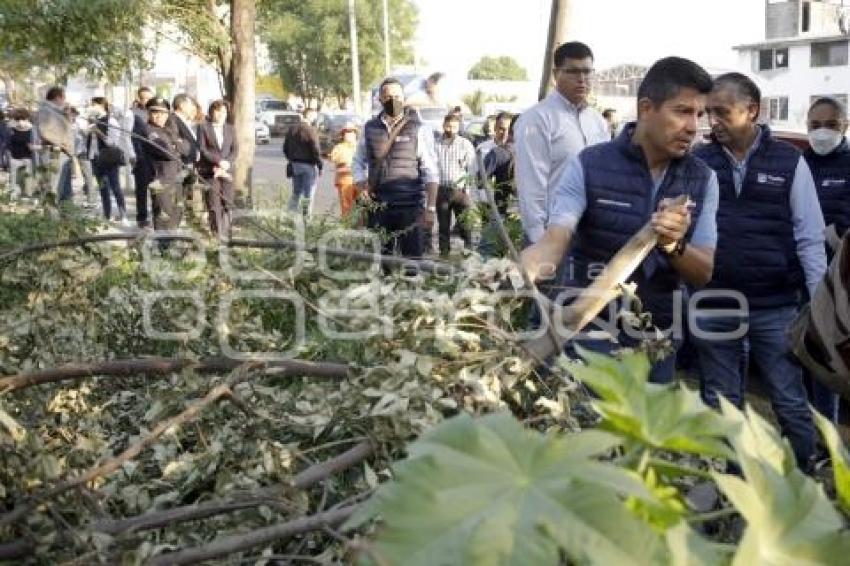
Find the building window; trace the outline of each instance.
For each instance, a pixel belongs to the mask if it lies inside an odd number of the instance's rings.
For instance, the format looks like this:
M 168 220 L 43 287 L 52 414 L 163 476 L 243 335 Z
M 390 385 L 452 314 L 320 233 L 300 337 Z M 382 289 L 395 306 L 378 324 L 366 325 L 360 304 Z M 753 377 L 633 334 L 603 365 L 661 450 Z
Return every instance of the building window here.
M 813 43 L 811 46 L 811 67 L 838 66 L 847 65 L 848 61 L 848 41 L 834 41 L 828 42 Z
M 811 2 L 803 2 L 802 6 L 801 21 L 801 32 L 805 33 L 810 31 L 811 15 Z
M 810 107 L 817 99 L 821 98 L 828 97 L 833 99 L 840 103 L 845 109 L 847 108 L 848 98 L 848 94 L 825 94 L 823 95 L 812 95 L 810 98 Z
M 769 123 L 779 121 L 788 121 L 788 96 L 777 96 L 775 97 L 766 97 L 762 99 L 760 118 L 763 121 Z
M 758 70 L 761 71 L 776 69 L 781 69 L 788 68 L 789 64 L 789 59 L 788 48 L 778 48 L 776 49 L 763 49 L 758 51 Z

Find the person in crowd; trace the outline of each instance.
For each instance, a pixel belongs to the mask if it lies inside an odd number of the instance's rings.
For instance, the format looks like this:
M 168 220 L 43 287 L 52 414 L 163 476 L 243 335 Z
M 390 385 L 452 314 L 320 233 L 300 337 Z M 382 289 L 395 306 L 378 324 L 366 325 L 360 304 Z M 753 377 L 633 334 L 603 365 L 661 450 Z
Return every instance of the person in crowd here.
M 570 160 L 555 190 L 548 226 L 542 238 L 522 252 L 522 261 L 530 276 L 536 279 L 551 275 L 564 260 L 572 262 L 566 281 L 568 298 L 589 285 L 594 276 L 645 224 L 650 223 L 658 238 L 657 247 L 640 263 L 633 276 L 638 296 L 656 328 L 666 332 L 672 325 L 677 292 L 683 282 L 699 287 L 711 280 L 716 242 L 715 214 L 718 198 L 718 178 L 711 169 L 689 152 L 712 85 L 711 76 L 695 62 L 677 57 L 668 57 L 653 63 L 639 86 L 637 96 L 637 121 L 627 124 L 615 140 L 586 148 Z M 612 315 L 620 311 L 616 301 L 598 319 L 602 323 L 588 328 L 606 330 L 612 339 L 595 339 L 589 336 L 578 341 L 583 347 L 607 353 L 618 347 L 634 347 L 644 336 L 643 329 L 634 327 Z M 653 362 L 649 379 L 656 383 L 671 383 L 675 376 L 675 352 Z M 675 204 L 674 200 L 687 194 L 688 203 Z M 563 258 L 570 249 L 570 258 Z
M 26 195 L 29 184 L 29 179 L 33 176 L 34 164 L 34 151 L 35 139 L 29 111 L 23 108 L 13 110 L 11 115 L 12 119 L 8 143 L 10 184 L 18 186 L 21 194 Z
M 495 137 L 495 128 L 497 119 L 497 115 L 491 115 L 486 118 L 483 128 L 483 134 L 486 138 L 475 147 L 482 160 L 486 158 L 487 155 L 497 144 Z
M 303 119 L 286 133 L 283 145 L 283 152 L 288 162 L 287 167 L 288 176 L 292 177 L 292 190 L 287 209 L 292 212 L 303 210 L 308 215 L 312 214 L 313 196 L 323 164 L 319 144 L 318 135 L 308 119 L 306 112 Z
M 444 77 L 444 73 L 436 72 L 427 77 L 421 84 L 421 88 L 410 94 L 410 98 L 406 101 L 408 106 L 415 108 L 436 107 L 449 108 L 442 96 L 440 90 L 440 83 Z
M 826 227 L 833 226 L 838 236 L 843 236 L 850 226 L 850 147 L 845 137 L 848 125 L 846 108 L 834 98 L 822 97 L 813 102 L 807 113 L 807 123 L 809 146 L 804 155 L 813 177 Z M 812 404 L 822 414 L 837 423 L 839 410 L 839 396 L 817 381 L 809 376 L 811 380 Z M 833 257 L 832 250 L 827 245 L 826 250 L 828 263 Z
M 229 107 L 225 100 L 216 100 L 209 105 L 208 120 L 200 129 L 198 137 L 200 156 L 198 164 L 199 174 L 207 183 L 206 199 L 211 233 L 221 238 L 229 238 L 230 228 L 230 217 L 235 197 L 232 179 L 232 167 L 238 152 L 238 147 L 233 126 L 227 122 Z
M 600 114 L 587 103 L 594 60 L 592 52 L 588 46 L 579 42 L 569 42 L 561 45 L 553 52 L 555 88 L 545 99 L 522 114 L 515 128 L 515 145 L 519 207 L 525 236 L 529 243 L 535 243 L 542 237 L 549 222 L 554 191 L 570 158 L 575 157 L 584 147 L 611 140 L 607 124 Z
M 333 147 L 329 157 L 336 169 L 335 185 L 337 190 L 340 204 L 340 210 L 342 218 L 347 218 L 353 209 L 357 192 L 354 184 L 351 166 L 357 146 L 357 126 L 350 122 L 345 124 L 340 133 L 341 141 Z
M 402 85 L 397 79 L 391 77 L 383 80 L 379 88 L 379 97 L 383 111 L 366 123 L 353 160 L 353 175 L 360 199 L 372 203 L 368 223 L 371 229 L 389 234 L 382 249 L 385 254 L 395 253 L 397 247 L 404 257 L 422 257 L 424 248 L 423 233 L 430 233 L 435 221 L 439 173 L 435 153 L 432 129 L 420 121 L 415 110 L 406 107 Z
M 483 176 L 490 180 L 490 186 L 493 190 L 493 196 L 498 212 L 502 219 L 506 219 L 511 198 L 515 196 L 516 189 L 515 182 L 515 160 L 513 144 L 513 130 L 519 115 L 514 116 L 506 112 L 501 112 L 496 116 L 494 128 L 494 137 L 495 145 L 487 154 L 483 161 L 484 167 Z M 479 244 L 479 253 L 485 257 L 495 256 L 502 247 L 495 218 L 490 216 L 491 212 L 487 207 L 487 215 L 489 219 L 483 230 Z M 482 202 L 490 202 L 485 195 L 479 198 Z
M 146 107 L 147 103 L 154 95 L 153 90 L 146 86 L 141 86 L 137 91 L 132 111 L 133 120 L 131 142 L 134 150 L 135 160 L 130 160 L 131 168 L 134 179 L 134 189 L 136 201 L 136 220 L 139 228 L 147 228 L 150 224 L 151 206 L 147 187 L 154 177 L 153 163 L 148 159 L 148 153 L 145 147 L 148 136 L 148 115 Z
M 611 108 L 607 108 L 601 113 L 606 122 L 608 126 L 610 133 L 611 139 L 614 139 L 616 137 L 619 124 L 617 117 L 617 113 L 615 109 Z
M 6 113 L 0 110 L 0 170 L 8 170 L 8 143 L 11 132 L 7 123 Z
M 186 200 L 192 201 L 194 187 L 196 180 L 196 164 L 200 157 L 198 138 L 198 128 L 195 123 L 196 106 L 193 100 L 186 93 L 180 93 L 175 96 L 172 103 L 172 112 L 167 125 L 173 133 L 187 144 L 189 151 L 182 157 L 184 168 L 188 172 L 183 181 L 183 194 Z
M 36 122 L 37 126 L 34 133 L 35 145 L 41 146 L 44 160 L 42 164 L 49 167 L 55 163 L 56 167 L 56 176 L 53 187 L 57 193 L 59 202 L 69 201 L 72 197 L 72 186 L 74 143 L 72 125 L 66 114 L 66 103 L 65 90 L 57 85 L 48 89 L 44 100 L 39 107 Z
M 706 403 L 717 407 L 720 394 L 736 405 L 743 406 L 748 347 L 770 391 L 773 408 L 783 433 L 789 440 L 801 469 L 808 470 L 814 453 L 814 430 L 800 367 L 792 360 L 786 330 L 797 314 L 805 288 L 812 295 L 825 270 L 824 223 L 810 169 L 800 152 L 793 146 L 774 138 L 767 126 L 757 124 L 761 102 L 761 91 L 751 79 L 740 73 L 728 73 L 717 77 L 707 105 L 712 141 L 695 149 L 695 154 L 716 171 L 720 186 L 717 218 L 718 238 L 714 274 L 708 289 L 718 291 L 716 296 L 699 301 L 693 342 L 698 355 L 702 395 Z M 730 316 L 729 309 L 739 313 Z
M 76 107 L 70 107 L 69 110 L 74 132 L 74 155 L 79 168 L 80 174 L 83 179 L 83 192 L 86 198 L 85 207 L 93 206 L 93 199 L 92 192 L 95 186 L 95 181 L 91 162 L 88 158 L 87 143 L 87 127 L 88 125 L 80 115 Z
M 147 101 L 146 106 L 148 117 L 148 139 L 150 143 L 145 144 L 145 151 L 153 169 L 153 176 L 148 185 L 154 204 L 155 202 L 153 222 L 155 230 L 176 230 L 181 223 L 183 209 L 182 196 L 183 160 L 191 151 L 190 144 L 176 134 L 168 124 L 170 109 L 168 101 L 162 97 L 154 96 Z
M 110 113 L 110 106 L 107 98 L 98 96 L 90 99 L 89 118 L 92 123 L 89 128 L 88 145 L 88 157 L 92 163 L 94 175 L 98 182 L 104 216 L 107 220 L 112 219 L 111 195 L 114 199 L 118 210 L 114 220 L 127 225 L 126 208 L 123 192 L 119 180 L 119 169 L 124 162 L 124 154 L 120 147 L 121 128 L 118 122 Z
M 435 145 L 440 180 L 437 199 L 437 217 L 440 255 L 447 256 L 450 252 L 450 237 L 453 217 L 466 249 L 471 245 L 471 234 L 462 217 L 471 207 L 471 194 L 478 170 L 475 150 L 471 142 L 459 135 L 460 122 L 454 114 L 447 114 L 443 121 L 443 134 Z

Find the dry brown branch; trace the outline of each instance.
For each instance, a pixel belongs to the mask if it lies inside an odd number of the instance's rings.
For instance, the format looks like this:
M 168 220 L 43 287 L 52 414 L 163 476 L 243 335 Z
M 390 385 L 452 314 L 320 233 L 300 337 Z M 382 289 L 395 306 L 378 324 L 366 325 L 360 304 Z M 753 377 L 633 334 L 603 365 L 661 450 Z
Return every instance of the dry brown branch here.
M 335 526 L 341 524 L 355 512 L 358 506 L 349 506 L 305 517 L 242 534 L 220 537 L 205 545 L 199 546 L 157 556 L 145 562 L 146 566 L 158 566 L 190 564 L 222 557 L 296 535 L 321 529 L 326 526 Z
M 149 433 L 139 441 L 131 445 L 122 453 L 92 468 L 84 474 L 61 483 L 54 487 L 40 494 L 35 495 L 30 502 L 20 504 L 10 512 L 0 517 L 0 526 L 13 523 L 31 511 L 39 502 L 52 499 L 67 491 L 84 485 L 99 477 L 107 475 L 115 471 L 125 463 L 133 459 L 165 433 L 185 423 L 193 420 L 205 409 L 227 395 L 231 391 L 231 387 L 247 379 L 249 371 L 255 364 L 248 363 L 241 366 L 222 383 L 213 388 L 201 399 L 193 403 L 186 409 L 177 415 L 160 423 Z
M 144 514 L 139 516 L 118 520 L 100 521 L 94 524 L 92 529 L 114 535 L 129 531 L 140 531 L 160 528 L 176 523 L 202 519 L 242 509 L 256 507 L 278 498 L 292 488 L 302 490 L 311 487 L 333 475 L 360 463 L 365 460 L 374 453 L 374 445 L 368 441 L 364 441 L 338 456 L 312 466 L 295 476 L 292 486 L 282 485 L 275 485 L 256 490 L 236 493 L 231 501 L 213 501 Z
M 74 363 L 55 368 L 20 374 L 0 378 L 0 395 L 35 385 L 95 376 L 124 377 L 144 374 L 162 376 L 188 368 L 201 372 L 231 371 L 246 362 L 224 357 L 214 357 L 195 360 L 184 358 L 148 358 L 104 361 L 88 363 Z M 350 368 L 343 364 L 297 360 L 264 361 L 265 367 L 281 369 L 276 374 L 283 373 L 284 377 L 301 375 L 324 378 L 345 378 L 349 376 Z

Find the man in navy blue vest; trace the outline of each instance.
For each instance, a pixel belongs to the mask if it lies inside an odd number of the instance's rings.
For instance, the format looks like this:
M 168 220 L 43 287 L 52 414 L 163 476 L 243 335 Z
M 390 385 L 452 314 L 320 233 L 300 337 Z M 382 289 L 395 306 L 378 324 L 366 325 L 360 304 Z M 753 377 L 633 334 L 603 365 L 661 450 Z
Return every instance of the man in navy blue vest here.
M 789 439 L 800 466 L 808 470 L 814 451 L 814 431 L 799 364 L 792 362 L 786 330 L 798 311 L 805 285 L 812 294 L 825 271 L 824 223 L 809 167 L 796 148 L 773 137 L 768 127 L 756 124 L 760 109 L 760 91 L 753 81 L 741 73 L 729 73 L 716 78 L 707 107 L 713 140 L 694 152 L 716 171 L 721 192 L 717 216 L 718 240 L 713 280 L 708 287 L 716 295 L 701 301 L 692 315 L 696 324 L 692 329 L 701 373 L 702 396 L 707 403 L 717 406 L 719 394 L 740 407 L 743 403 L 749 350 L 770 390 L 773 407 L 784 435 Z
M 669 57 L 658 61 L 649 69 L 638 90 L 637 121 L 626 125 L 615 140 L 586 148 L 570 162 L 556 190 L 548 228 L 540 241 L 523 252 L 523 264 L 533 278 L 551 275 L 570 248 L 569 283 L 574 289 L 588 286 L 593 277 L 644 224 L 650 221 L 658 236 L 658 247 L 643 261 L 634 274 L 638 295 L 658 328 L 671 326 L 682 280 L 699 287 L 711 279 L 716 238 L 715 213 L 717 202 L 717 184 L 715 175 L 707 166 L 689 154 L 712 82 L 705 70 L 687 59 Z M 650 379 L 655 382 L 666 383 L 674 379 L 675 358 L 675 353 L 653 363 Z M 614 336 L 622 346 L 632 346 L 636 337 L 624 328 Z M 598 350 L 611 350 L 616 346 L 609 341 L 587 340 L 582 345 Z M 689 204 L 673 206 L 671 200 L 682 195 L 689 196 Z
M 381 84 L 379 94 L 383 111 L 364 125 L 364 135 L 360 138 L 352 164 L 353 176 L 361 199 L 373 202 L 376 206 L 369 216 L 369 228 L 387 232 L 388 237 L 383 246 L 383 254 L 393 254 L 397 246 L 404 257 L 422 257 L 424 250 L 424 234 L 430 234 L 435 220 L 439 176 L 434 147 L 434 137 L 430 127 L 422 124 L 416 112 L 404 106 L 403 86 L 395 78 L 387 78 Z
M 807 125 L 810 148 L 805 151 L 804 156 L 812 172 L 825 224 L 834 226 L 836 233 L 841 237 L 850 227 L 850 148 L 845 137 L 848 125 L 846 110 L 840 102 L 831 97 L 823 97 L 816 100 L 810 107 L 807 117 Z M 838 421 L 839 400 L 837 395 L 816 380 L 812 378 L 812 403 L 815 408 L 834 422 Z M 831 251 L 827 248 L 827 259 L 831 260 L 832 256 Z

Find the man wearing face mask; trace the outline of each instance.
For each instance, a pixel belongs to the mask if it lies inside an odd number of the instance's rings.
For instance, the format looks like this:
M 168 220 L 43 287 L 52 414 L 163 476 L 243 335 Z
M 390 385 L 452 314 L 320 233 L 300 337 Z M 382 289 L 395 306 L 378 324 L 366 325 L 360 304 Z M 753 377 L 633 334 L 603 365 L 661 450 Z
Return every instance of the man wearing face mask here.
M 387 78 L 381 83 L 379 91 L 383 111 L 366 123 L 352 162 L 353 177 L 361 199 L 372 202 L 368 223 L 370 228 L 387 232 L 389 236 L 383 247 L 383 254 L 393 254 L 397 246 L 404 257 L 422 257 L 424 249 L 423 233 L 430 233 L 435 219 L 439 173 L 435 157 L 433 133 L 429 126 L 422 124 L 414 110 L 404 107 L 404 96 L 402 84 L 394 78 Z
M 850 227 L 850 148 L 845 137 L 848 124 L 845 108 L 835 98 L 823 97 L 816 100 L 809 109 L 807 117 L 807 124 L 810 147 L 804 154 L 813 176 L 825 224 L 834 226 L 837 234 L 841 237 Z M 813 378 L 812 383 L 812 403 L 817 410 L 835 422 L 838 420 L 839 396 Z M 827 245 L 826 250 L 828 261 L 832 258 L 832 250 Z
M 694 342 L 698 355 L 703 400 L 716 407 L 720 395 L 739 406 L 743 405 L 747 360 L 750 351 L 771 394 L 773 408 L 784 435 L 788 438 L 801 468 L 809 471 L 814 453 L 814 430 L 800 367 L 789 357 L 790 345 L 785 331 L 796 316 L 805 288 L 812 296 L 825 271 L 824 223 L 810 169 L 798 149 L 773 137 L 768 126 L 757 124 L 762 93 L 752 80 L 740 73 L 727 73 L 716 78 L 707 106 L 713 141 L 697 148 L 694 153 L 716 171 L 721 193 L 717 215 L 718 238 L 713 277 L 708 287 L 717 294 L 696 304 Z

